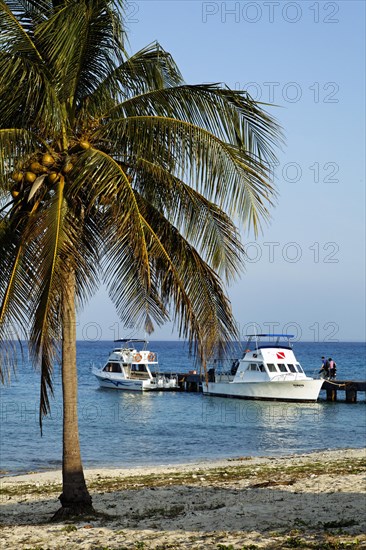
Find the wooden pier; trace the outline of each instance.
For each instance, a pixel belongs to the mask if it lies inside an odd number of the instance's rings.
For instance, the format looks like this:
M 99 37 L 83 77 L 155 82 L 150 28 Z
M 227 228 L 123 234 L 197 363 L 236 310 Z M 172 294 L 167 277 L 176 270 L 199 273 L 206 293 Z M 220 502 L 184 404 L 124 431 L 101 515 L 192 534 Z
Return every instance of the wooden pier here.
M 199 374 L 195 371 L 190 371 L 185 373 L 174 373 L 170 372 L 160 373 L 161 374 L 165 374 L 169 376 L 176 377 L 178 383 L 178 387 L 166 389 L 165 390 L 161 389 L 160 391 L 173 391 L 196 392 L 202 392 L 202 383 L 204 380 L 204 376 Z M 157 373 L 152 372 L 153 377 L 157 377 Z
M 205 377 L 193 371 L 184 374 L 180 373 L 177 374 L 178 380 L 178 386 L 181 391 L 192 392 L 198 392 L 202 391 L 202 383 Z
M 338 392 L 345 392 L 345 401 L 349 403 L 356 403 L 358 396 L 358 392 L 366 392 L 366 381 L 337 380 L 324 380 L 321 390 L 326 390 L 326 400 L 334 402 L 338 400 Z

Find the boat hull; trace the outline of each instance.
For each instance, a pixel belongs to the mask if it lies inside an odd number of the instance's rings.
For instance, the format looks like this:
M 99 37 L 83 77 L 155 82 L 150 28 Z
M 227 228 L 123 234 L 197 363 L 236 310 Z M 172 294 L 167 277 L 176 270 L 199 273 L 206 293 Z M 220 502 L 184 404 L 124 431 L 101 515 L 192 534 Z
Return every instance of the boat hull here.
M 126 379 L 122 375 L 114 373 L 108 373 L 98 370 L 93 370 L 93 374 L 98 380 L 100 387 L 125 391 L 134 391 L 138 392 L 149 391 L 166 391 L 179 389 L 177 380 L 160 375 L 156 376 L 155 378 L 143 379 Z
M 322 380 L 305 379 L 303 380 L 256 382 L 215 382 L 203 383 L 203 395 L 258 400 L 291 401 L 289 402 L 313 402 L 317 401 L 323 382 Z
M 100 387 L 120 390 L 141 392 L 144 391 L 150 391 L 158 389 L 152 381 L 148 380 L 131 380 L 121 379 L 102 377 L 95 374 L 95 375 L 98 380 Z

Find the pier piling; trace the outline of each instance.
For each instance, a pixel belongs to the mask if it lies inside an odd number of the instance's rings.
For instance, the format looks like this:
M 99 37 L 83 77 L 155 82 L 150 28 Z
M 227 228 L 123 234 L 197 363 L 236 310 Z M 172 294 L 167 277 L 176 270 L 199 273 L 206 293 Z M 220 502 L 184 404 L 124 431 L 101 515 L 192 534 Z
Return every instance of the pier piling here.
M 337 388 L 336 390 L 333 386 L 332 388 L 327 388 L 326 391 L 326 396 L 327 401 L 333 401 L 331 402 L 337 401 Z
M 326 390 L 326 400 L 333 402 L 337 401 L 339 391 L 345 391 L 345 401 L 349 403 L 356 403 L 358 396 L 358 392 L 366 392 L 366 381 L 352 381 L 348 380 L 342 381 L 334 381 L 324 380 L 322 387 L 322 390 Z

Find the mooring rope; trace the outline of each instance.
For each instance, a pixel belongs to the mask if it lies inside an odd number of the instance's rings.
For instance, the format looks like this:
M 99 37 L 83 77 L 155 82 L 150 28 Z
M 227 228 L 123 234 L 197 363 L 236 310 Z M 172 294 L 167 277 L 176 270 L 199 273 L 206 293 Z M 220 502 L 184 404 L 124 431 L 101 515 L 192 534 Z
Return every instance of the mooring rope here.
M 324 379 L 324 381 L 330 384 L 337 386 L 338 388 L 345 387 L 346 387 L 353 384 L 353 382 L 349 382 L 341 384 L 337 382 L 329 381 L 331 380 Z

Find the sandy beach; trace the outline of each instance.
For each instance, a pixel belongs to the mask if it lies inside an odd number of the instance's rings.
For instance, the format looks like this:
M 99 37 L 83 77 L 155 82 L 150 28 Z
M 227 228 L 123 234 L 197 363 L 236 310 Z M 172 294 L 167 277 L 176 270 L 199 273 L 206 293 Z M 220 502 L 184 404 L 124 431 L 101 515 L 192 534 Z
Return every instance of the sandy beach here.
M 52 524 L 49 520 L 57 509 L 61 485 L 60 470 L 1 478 L 1 549 L 121 549 L 216 549 L 221 550 L 265 548 L 366 548 L 366 449 L 329 451 L 283 457 L 229 459 L 212 462 L 130 469 L 109 469 L 87 470 L 85 473 L 97 515 L 83 520 Z

